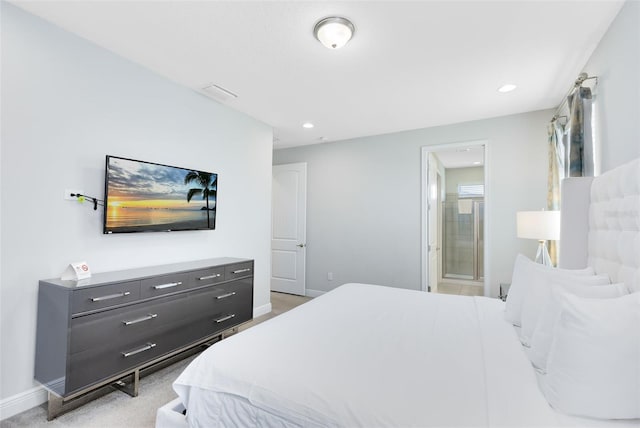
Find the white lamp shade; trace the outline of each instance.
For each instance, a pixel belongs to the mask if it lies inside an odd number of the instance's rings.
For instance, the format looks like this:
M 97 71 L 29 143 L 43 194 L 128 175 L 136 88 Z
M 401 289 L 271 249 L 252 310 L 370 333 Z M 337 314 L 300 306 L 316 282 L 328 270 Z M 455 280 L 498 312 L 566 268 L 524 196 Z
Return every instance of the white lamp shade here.
M 521 212 L 517 212 L 517 236 L 520 238 L 542 240 L 559 240 L 560 236 L 560 211 L 525 211 Z
M 338 49 L 344 46 L 352 37 L 355 29 L 352 23 L 345 18 L 337 17 L 330 17 L 322 20 L 316 24 L 314 31 L 316 38 L 326 47 L 330 49 Z

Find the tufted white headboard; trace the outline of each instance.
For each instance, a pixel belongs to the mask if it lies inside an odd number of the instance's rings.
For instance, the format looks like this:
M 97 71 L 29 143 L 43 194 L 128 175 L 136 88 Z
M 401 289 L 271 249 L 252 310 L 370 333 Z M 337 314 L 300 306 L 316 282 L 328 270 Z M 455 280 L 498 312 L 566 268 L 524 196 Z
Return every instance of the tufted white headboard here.
M 586 266 L 593 266 L 597 274 L 608 274 L 614 283 L 624 282 L 631 291 L 640 291 L 640 158 L 593 178 L 569 178 L 562 181 L 561 231 L 559 267 L 568 268 L 582 268 Z

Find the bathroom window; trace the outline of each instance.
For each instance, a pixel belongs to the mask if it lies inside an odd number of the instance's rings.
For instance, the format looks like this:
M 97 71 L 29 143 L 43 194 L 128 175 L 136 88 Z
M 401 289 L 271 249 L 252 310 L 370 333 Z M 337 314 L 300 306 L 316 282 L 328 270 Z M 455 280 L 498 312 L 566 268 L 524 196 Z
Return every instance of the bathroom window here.
M 459 184 L 458 187 L 458 198 L 480 198 L 484 196 L 484 184 Z

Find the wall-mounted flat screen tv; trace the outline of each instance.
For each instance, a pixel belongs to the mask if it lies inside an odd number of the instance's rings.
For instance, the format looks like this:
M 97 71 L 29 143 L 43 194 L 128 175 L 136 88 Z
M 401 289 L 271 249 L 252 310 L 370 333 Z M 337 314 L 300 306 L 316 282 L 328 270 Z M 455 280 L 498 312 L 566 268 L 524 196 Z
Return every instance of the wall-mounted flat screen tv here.
M 214 173 L 106 155 L 104 219 L 104 234 L 121 233 L 163 231 L 206 230 L 215 229 L 216 217 L 218 176 Z

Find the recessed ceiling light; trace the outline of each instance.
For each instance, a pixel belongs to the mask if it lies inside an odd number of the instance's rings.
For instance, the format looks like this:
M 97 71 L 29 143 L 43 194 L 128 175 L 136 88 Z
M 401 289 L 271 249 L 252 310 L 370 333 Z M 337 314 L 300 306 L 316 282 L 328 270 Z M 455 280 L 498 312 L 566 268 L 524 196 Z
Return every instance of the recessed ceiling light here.
M 514 84 L 505 84 L 498 89 L 499 92 L 504 93 L 510 92 L 516 89 L 518 87 Z
M 474 160 L 473 165 L 479 165 L 482 163 L 479 161 L 475 161 Z
M 314 124 L 309 122 L 306 122 L 302 124 L 303 128 L 310 129 L 314 127 Z

